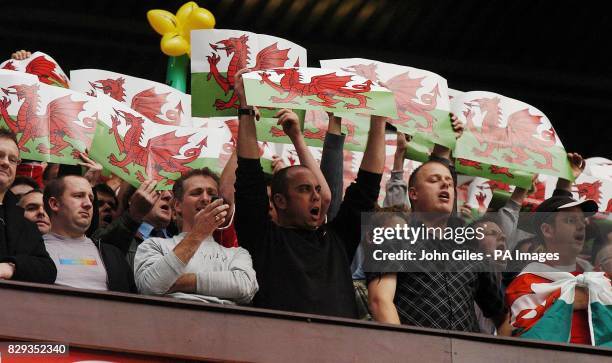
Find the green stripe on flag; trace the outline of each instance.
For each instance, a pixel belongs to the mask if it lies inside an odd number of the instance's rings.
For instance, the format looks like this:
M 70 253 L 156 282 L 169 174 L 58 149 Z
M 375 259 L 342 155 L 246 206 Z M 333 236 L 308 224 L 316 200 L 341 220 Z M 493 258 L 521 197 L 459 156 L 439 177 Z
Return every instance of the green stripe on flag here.
M 543 316 L 527 331 L 519 336 L 522 338 L 533 339 L 566 343 L 570 340 L 571 325 L 573 309 L 573 304 L 567 304 L 563 299 L 557 299 L 550 308 L 545 311 Z
M 590 304 L 592 327 L 593 327 L 594 343 L 597 346 L 612 347 L 612 305 L 604 305 L 599 302 L 593 302 Z
M 233 90 L 229 90 L 227 95 L 211 75 L 210 80 L 206 80 L 209 73 L 205 72 L 201 73 L 191 73 L 192 116 L 197 117 L 229 117 L 237 115 L 237 108 L 230 108 L 222 110 L 217 110 L 214 103 L 218 100 L 228 102 L 233 94 Z M 224 77 L 226 77 L 226 72 L 219 72 Z

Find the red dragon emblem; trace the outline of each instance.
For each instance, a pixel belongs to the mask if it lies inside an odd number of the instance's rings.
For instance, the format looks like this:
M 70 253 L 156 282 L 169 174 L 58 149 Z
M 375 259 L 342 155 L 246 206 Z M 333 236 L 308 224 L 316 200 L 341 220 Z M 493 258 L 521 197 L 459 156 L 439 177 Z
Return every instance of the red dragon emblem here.
M 287 96 L 283 98 L 273 96 L 269 99 L 276 103 L 298 103 L 293 101 L 296 97 L 315 96 L 322 101 L 310 100 L 306 102 L 311 105 L 334 108 L 337 103 L 343 102 L 346 109 L 355 109 L 360 108 L 371 109 L 367 105 L 367 101 L 368 97 L 362 94 L 370 91 L 373 82 L 369 80 L 362 84 L 358 84 L 348 87 L 347 85 L 352 79 L 352 75 L 338 76 L 335 72 L 322 75 L 313 76 L 309 83 L 302 82 L 300 71 L 296 68 L 287 68 L 285 69 L 274 69 L 270 71 L 281 75 L 280 83 L 276 84 L 269 77 L 271 75 L 264 71 L 260 73 L 261 79 L 260 83 L 265 83 L 281 94 L 287 93 Z M 348 103 L 333 97 L 342 97 L 358 100 L 357 104 Z
M 419 123 L 415 123 L 417 130 L 422 132 L 433 133 L 433 126 L 436 119 L 430 112 L 436 109 L 437 103 L 437 98 L 441 95 L 437 84 L 429 91 L 417 98 L 417 91 L 423 86 L 422 82 L 425 77 L 415 78 L 410 78 L 409 71 L 393 77 L 385 82 L 385 86 L 390 89 L 394 93 L 398 114 L 398 119 L 390 122 L 393 124 L 404 124 L 421 116 L 426 121 L 425 126 Z
M 51 148 L 39 143 L 36 148 L 40 153 L 61 156 L 61 152 L 71 144 L 64 138 L 66 137 L 80 141 L 86 144 L 90 144 L 92 135 L 95 129 L 95 115 L 91 118 L 83 118 L 84 127 L 77 123 L 79 113 L 83 111 L 86 101 L 71 101 L 71 95 L 67 95 L 54 100 L 49 103 L 44 114 L 37 114 L 40 103 L 38 93 L 39 85 L 13 85 L 1 91 L 8 95 L 12 94 L 16 95 L 18 100 L 23 102 L 19 108 L 16 119 L 11 118 L 7 110 L 12 101 L 5 96 L 0 102 L 0 113 L 13 132 L 22 134 L 18 144 L 20 151 L 31 152 L 25 145 L 28 141 L 43 137 L 48 136 Z M 76 151 L 73 156 L 78 159 Z
M 2 68 L 3 69 L 16 71 L 16 67 L 14 65 L 12 60 L 6 62 Z
M 40 82 L 51 85 L 59 86 L 65 88 L 69 88 L 68 81 L 64 76 L 59 75 L 56 71 L 56 64 L 50 61 L 41 55 L 31 60 L 26 67 L 25 72 L 35 75 L 39 78 Z
M 493 174 L 504 175 L 508 177 L 509 178 L 514 178 L 514 176 L 509 170 L 509 168 L 505 167 L 499 167 L 495 165 L 490 165 L 489 167 L 489 171 Z
M 112 78 L 89 82 L 89 83 L 93 89 L 92 89 L 91 93 L 87 93 L 93 97 L 95 94 L 94 89 L 102 90 L 104 94 L 120 102 L 124 102 L 126 96 L 124 87 L 125 79 L 122 77 L 113 80 Z
M 233 108 L 239 108 L 239 104 L 238 99 L 233 90 L 234 84 L 234 76 L 240 70 L 247 67 L 250 56 L 250 51 L 247 44 L 248 40 L 248 35 L 241 35 L 243 36 L 229 38 L 210 45 L 214 51 L 225 51 L 227 56 L 232 56 L 229 64 L 227 73 L 225 77 L 218 70 L 217 65 L 221 58 L 216 52 L 206 57 L 210 67 L 210 72 L 207 77 L 207 81 L 213 77 L 217 84 L 222 88 L 226 95 L 230 94 L 229 100 L 225 101 L 217 99 L 214 105 L 218 111 Z M 254 71 L 279 67 L 283 67 L 288 60 L 289 49 L 280 50 L 277 42 L 260 51 L 256 56 L 256 65 L 250 69 Z
M 130 108 L 146 117 L 150 120 L 156 123 L 166 125 L 179 125 L 184 113 L 180 99 L 175 108 L 166 111 L 162 119 L 162 108 L 168 102 L 167 99 L 171 92 L 157 94 L 153 86 L 136 94 L 132 98 Z M 93 82 L 89 82 L 92 88 L 101 90 L 107 95 L 120 102 L 125 102 L 126 95 L 124 86 L 125 80 L 122 76 L 116 79 L 110 78 Z M 93 89 L 92 92 L 88 95 L 93 95 Z
M 368 65 L 359 64 L 350 66 L 346 68 L 340 68 L 343 70 L 348 72 L 352 72 L 367 79 L 371 80 L 378 83 L 379 79 L 377 73 L 377 63 L 372 63 Z
M 458 161 L 460 165 L 467 167 L 471 167 L 480 170 L 482 170 L 482 166 L 480 162 L 469 160 L 467 159 L 457 158 L 457 162 Z
M 510 191 L 510 186 L 507 184 L 502 182 L 491 180 L 487 180 L 485 183 L 488 185 L 491 191 L 500 190 L 502 190 L 508 192 Z
M 392 77 L 384 85 L 393 92 L 395 97 L 398 113 L 398 119 L 390 121 L 393 124 L 403 124 L 418 117 L 422 117 L 426 122 L 425 126 L 417 123 L 416 127 L 418 131 L 433 133 L 433 126 L 435 119 L 430 112 L 436 108 L 437 104 L 437 99 L 440 95 L 439 89 L 437 85 L 428 92 L 417 98 L 417 92 L 422 86 L 422 82 L 425 77 L 411 79 L 408 72 Z M 376 63 L 372 63 L 367 65 L 363 64 L 353 65 L 349 67 L 340 69 L 347 71 L 353 72 L 367 79 L 378 82 L 377 67 Z
M 595 181 L 596 182 L 590 183 L 586 182 L 574 185 L 580 198 L 589 199 L 596 201 L 599 205 L 602 197 L 601 189 L 603 183 L 599 180 Z
M 475 147 L 473 151 L 475 155 L 483 157 L 490 157 L 495 150 L 510 150 L 515 156 L 505 155 L 504 160 L 516 164 L 525 165 L 525 161 L 531 158 L 527 151 L 537 154 L 544 158 L 544 163 L 534 162 L 536 168 L 557 171 L 554 167 L 552 155 L 547 149 L 555 145 L 556 139 L 554 130 L 552 127 L 540 132 L 536 130 L 542 124 L 541 120 L 542 116 L 535 116 L 530 114 L 528 109 L 519 110 L 508 116 L 508 127 L 501 127 L 501 110 L 499 106 L 500 99 L 496 97 L 478 99 L 466 104 L 471 107 L 479 107 L 484 116 L 481 128 L 477 130 L 473 121 L 474 114 L 472 110 L 464 111 L 468 128 L 473 134 L 481 145 L 486 144 L 485 151 Z
M 149 139 L 144 147 L 142 144 L 144 119 L 126 112 L 115 110 L 115 115 L 111 116 L 112 126 L 109 132 L 114 135 L 120 155 L 111 154 L 108 159 L 111 164 L 120 168 L 125 172 L 129 173 L 127 166 L 131 163 L 142 166 L 153 180 L 159 181 L 165 178 L 159 173 L 163 171 L 169 173 L 178 172 L 182 173 L 190 169 L 184 165 L 192 162 L 198 158 L 201 148 L 207 146 L 207 137 L 198 144 L 183 153 L 184 158 L 178 158 L 181 148 L 188 143 L 191 135 L 181 136 L 176 136 L 175 132 L 166 133 Z M 122 140 L 117 127 L 121 124 L 120 117 L 124 120 L 129 128 Z M 141 172 L 137 172 L 136 177 L 142 182 L 146 179 Z M 125 154 L 122 160 L 118 160 L 121 154 Z
M 487 208 L 484 203 L 486 200 L 486 194 L 482 192 L 480 192 L 474 196 L 478 204 L 480 210 L 486 210 Z

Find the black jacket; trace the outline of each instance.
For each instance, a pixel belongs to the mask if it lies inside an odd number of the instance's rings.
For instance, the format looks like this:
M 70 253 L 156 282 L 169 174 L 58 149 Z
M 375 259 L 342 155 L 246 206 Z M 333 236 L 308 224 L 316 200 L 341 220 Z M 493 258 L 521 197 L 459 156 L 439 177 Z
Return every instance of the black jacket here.
M 137 289 L 134 280 L 133 272 L 130 267 L 125 258 L 125 255 L 116 247 L 112 245 L 100 242 L 98 239 L 95 243 L 99 251 L 107 273 L 107 286 L 109 291 L 133 293 L 137 293 Z
M 24 210 L 16 205 L 17 199 L 13 193 L 8 190 L 4 197 L 3 203 L 5 210 L 5 217 L 6 243 L 0 251 L 6 251 L 0 255 L 0 262 L 13 262 L 16 268 L 12 280 L 51 284 L 55 282 L 57 271 L 54 263 L 47 252 L 41 235 L 35 224 L 29 221 L 24 218 Z

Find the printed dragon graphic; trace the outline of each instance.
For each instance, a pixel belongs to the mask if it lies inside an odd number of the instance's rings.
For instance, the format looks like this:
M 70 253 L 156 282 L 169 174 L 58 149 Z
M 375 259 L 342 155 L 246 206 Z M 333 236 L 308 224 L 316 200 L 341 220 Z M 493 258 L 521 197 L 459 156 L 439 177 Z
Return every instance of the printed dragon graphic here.
M 490 174 L 495 175 L 493 174 L 504 175 L 510 178 L 514 178 L 514 174 L 511 173 L 509 168 L 505 167 L 501 167 L 494 165 L 489 165 L 488 169 Z M 479 170 L 483 170 L 483 164 L 477 161 L 467 159 L 459 158 L 457 160 L 460 165 L 466 167 L 470 167 Z
M 311 105 L 334 108 L 337 103 L 343 102 L 346 109 L 372 109 L 366 105 L 369 97 L 362 94 L 370 91 L 373 83 L 370 79 L 362 84 L 356 84 L 351 87 L 347 86 L 352 79 L 352 75 L 338 76 L 335 72 L 321 75 L 313 76 L 308 84 L 302 81 L 302 76 L 297 68 L 287 68 L 285 69 L 273 69 L 269 72 L 274 72 L 282 76 L 278 85 L 270 79 L 270 74 L 265 71 L 260 73 L 261 79 L 260 83 L 265 83 L 281 94 L 287 93 L 287 96 L 283 98 L 273 96 L 269 99 L 276 103 L 298 103 L 294 99 L 298 97 L 316 96 L 320 101 L 311 99 L 306 102 Z M 358 100 L 357 104 L 350 103 L 334 97 L 339 97 Z
M 32 59 L 26 66 L 25 73 L 36 75 L 40 82 L 51 85 L 59 86 L 64 88 L 68 88 L 68 81 L 65 76 L 56 73 L 56 64 L 46 58 L 42 55 Z M 2 67 L 3 69 L 14 70 L 18 69 L 14 65 L 12 59 Z
M 601 188 L 603 184 L 602 181 L 598 180 L 592 183 L 586 182 L 574 185 L 578 194 L 581 199 L 589 199 L 593 200 L 599 204 L 601 203 L 602 197 Z
M 210 72 L 207 77 L 207 81 L 213 77 L 215 81 L 222 89 L 226 95 L 231 94 L 227 102 L 217 98 L 214 105 L 218 111 L 233 108 L 239 108 L 239 104 L 238 99 L 233 90 L 235 74 L 240 70 L 247 67 L 250 59 L 250 51 L 247 43 L 249 39 L 248 35 L 243 35 L 239 37 L 232 37 L 222 40 L 210 45 L 213 51 L 225 51 L 227 57 L 231 57 L 225 78 L 218 70 L 217 65 L 221 59 L 219 55 L 213 52 L 207 59 L 210 67 Z M 274 43 L 261 50 L 256 56 L 256 61 L 255 66 L 250 69 L 253 71 L 281 67 L 289 60 L 288 55 L 290 49 L 278 49 L 278 43 Z M 299 58 L 294 65 L 299 67 Z
M 436 119 L 430 112 L 436 109 L 437 103 L 437 98 L 441 95 L 437 84 L 428 92 L 424 93 L 418 98 L 417 93 L 423 86 L 422 82 L 425 77 L 415 78 L 410 78 L 409 71 L 390 78 L 384 85 L 390 90 L 393 91 L 398 111 L 398 119 L 391 122 L 394 124 L 403 124 L 421 117 L 426 121 L 425 126 L 418 122 L 414 124 L 418 130 L 423 132 L 434 133 L 433 126 Z M 378 83 L 377 66 L 375 62 L 367 65 L 363 64 L 352 65 L 352 66 L 341 69 L 352 72 Z
M 0 112 L 10 129 L 17 134 L 21 134 L 18 145 L 19 149 L 24 152 L 31 152 L 25 145 L 29 141 L 48 136 L 51 148 L 41 143 L 36 146 L 38 153 L 49 154 L 57 156 L 62 156 L 61 152 L 71 145 L 64 137 L 77 140 L 90 145 L 92 135 L 95 129 L 95 120 L 98 114 L 83 119 L 83 126 L 77 123 L 79 113 L 83 111 L 86 101 L 73 101 L 70 94 L 59 98 L 48 103 L 45 114 L 37 114 L 40 106 L 40 98 L 38 94 L 39 86 L 35 84 L 31 85 L 14 85 L 2 90 L 6 95 L 16 95 L 18 101 L 23 101 L 17 113 L 16 120 L 7 113 L 12 100 L 4 96 L 0 103 Z M 79 159 L 76 149 L 73 153 L 74 158 Z
M 202 148 L 207 146 L 207 137 L 197 144 L 183 153 L 184 158 L 179 158 L 181 148 L 189 143 L 189 138 L 193 135 L 177 136 L 174 131 L 151 138 L 142 146 L 144 133 L 143 118 L 124 111 L 114 110 L 116 114 L 111 116 L 112 126 L 108 133 L 114 135 L 119 151 L 119 155 L 109 154 L 109 163 L 122 169 L 125 173 L 129 173 L 127 166 L 132 163 L 141 166 L 146 170 L 149 177 L 156 181 L 164 180 L 164 176 L 160 175 L 161 170 L 168 173 L 178 172 L 182 173 L 189 170 L 185 165 L 197 159 Z M 123 137 L 119 134 L 118 127 L 121 123 L 121 117 L 129 128 Z M 135 174 L 139 181 L 144 182 L 145 176 L 139 171 Z M 124 155 L 123 159 L 119 161 L 120 155 Z
M 485 150 L 481 150 L 477 147 L 473 148 L 474 155 L 485 157 L 490 157 L 495 150 L 510 150 L 515 156 L 505 154 L 504 160 L 515 164 L 524 165 L 531 157 L 526 150 L 544 157 L 545 163 L 535 161 L 534 166 L 540 169 L 559 171 L 554 167 L 552 154 L 546 149 L 555 145 L 556 139 L 554 129 L 550 127 L 543 131 L 537 131 L 538 127 L 542 124 L 541 120 L 542 116 L 531 115 L 527 108 L 513 113 L 508 117 L 508 127 L 501 127 L 501 110 L 499 106 L 500 98 L 493 98 L 487 98 L 475 99 L 465 104 L 470 107 L 478 107 L 484 116 L 481 128 L 477 129 L 474 123 L 474 112 L 471 108 L 463 113 L 467 120 L 467 127 L 481 145 L 486 144 Z
M 180 100 L 174 108 L 165 112 L 165 119 L 161 118 L 162 114 L 162 109 L 167 102 L 167 98 L 171 92 L 163 93 L 156 93 L 153 86 L 136 94 L 131 98 L 130 108 L 146 117 L 150 120 L 156 123 L 166 125 L 179 125 L 184 114 L 181 101 Z M 95 95 L 94 89 L 98 89 L 110 97 L 120 102 L 126 102 L 125 86 L 124 88 L 125 80 L 123 76 L 115 79 L 112 78 L 94 81 L 89 83 L 93 89 L 86 94 L 91 96 Z

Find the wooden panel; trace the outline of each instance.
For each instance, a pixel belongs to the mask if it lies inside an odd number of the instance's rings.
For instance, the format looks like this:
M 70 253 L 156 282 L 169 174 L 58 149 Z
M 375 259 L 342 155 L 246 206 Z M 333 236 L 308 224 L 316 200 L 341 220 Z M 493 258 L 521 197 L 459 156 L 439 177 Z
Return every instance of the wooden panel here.
M 0 326 L 0 338 L 30 341 L 54 341 L 63 342 L 75 347 L 178 358 L 244 361 L 290 362 L 306 362 L 314 359 L 337 362 L 397 361 L 410 357 L 420 360 L 442 362 L 490 359 L 511 361 L 526 357 L 550 357 L 552 353 L 560 359 L 584 362 L 601 358 L 604 350 L 462 333 L 402 326 L 392 326 L 353 320 L 242 307 L 233 307 L 127 294 L 93 292 L 62 288 L 46 285 L 0 282 L 0 311 L 9 316 Z

